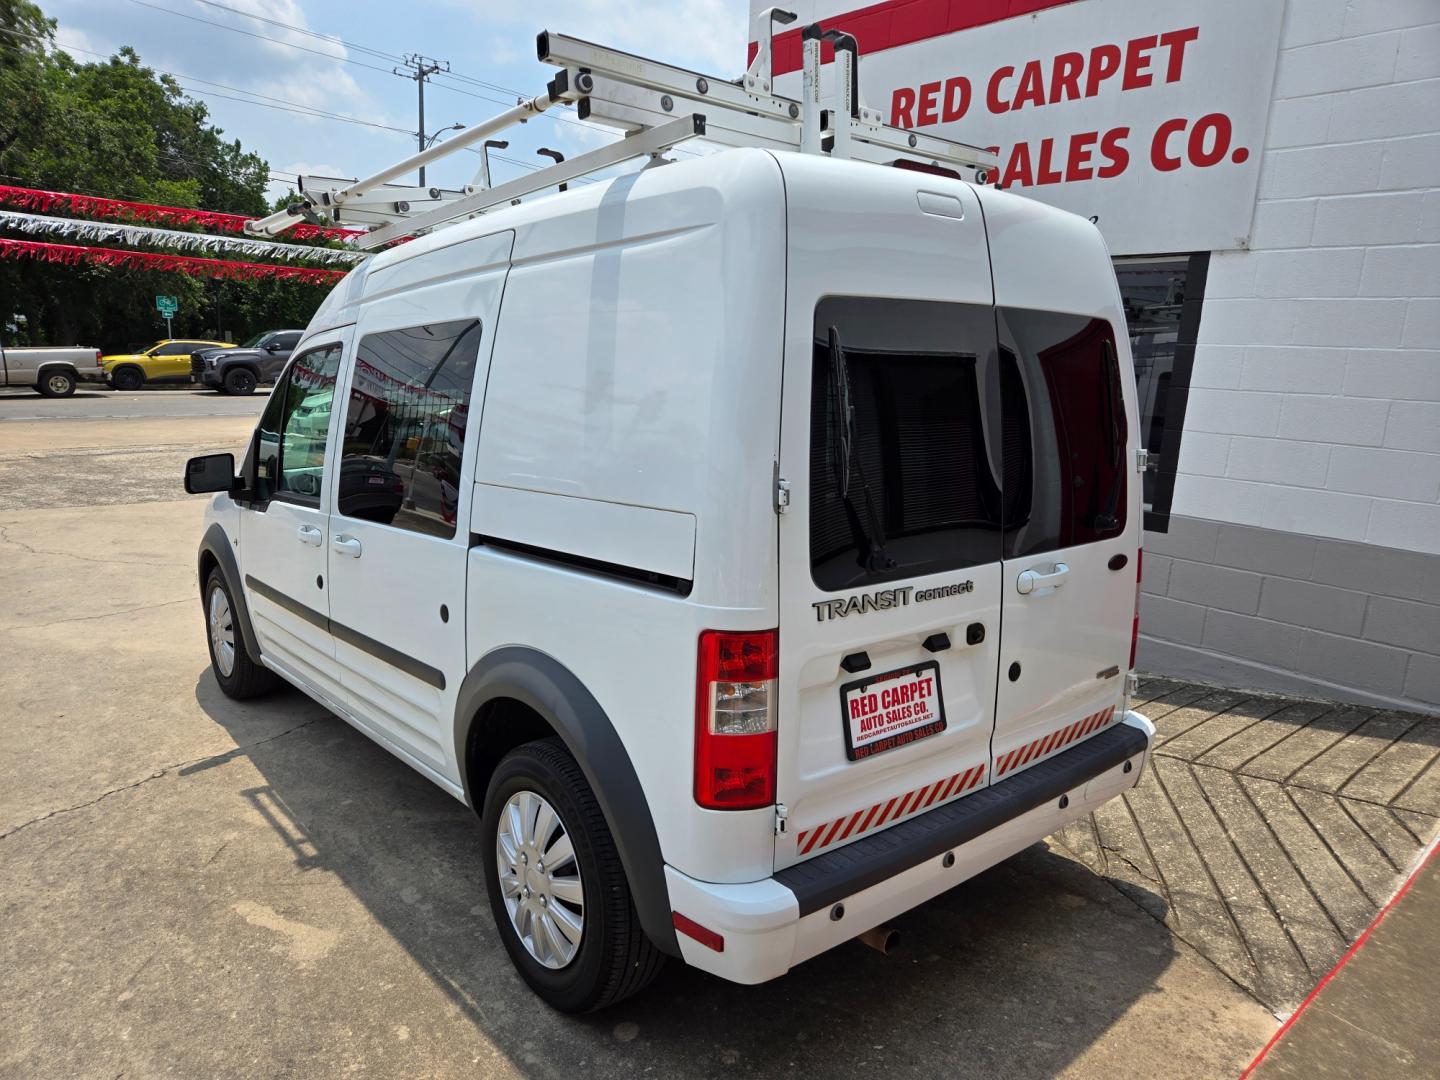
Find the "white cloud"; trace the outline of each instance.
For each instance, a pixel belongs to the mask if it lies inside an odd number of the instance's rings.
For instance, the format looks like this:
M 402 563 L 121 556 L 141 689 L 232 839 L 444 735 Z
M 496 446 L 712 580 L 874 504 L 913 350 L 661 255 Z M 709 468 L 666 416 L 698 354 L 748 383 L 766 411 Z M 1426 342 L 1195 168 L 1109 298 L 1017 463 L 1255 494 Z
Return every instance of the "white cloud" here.
M 743 74 L 748 38 L 748 8 L 741 0 L 643 0 L 618 3 L 614 0 L 537 0 L 500 11 L 495 4 L 475 4 L 470 0 L 443 0 L 447 5 L 468 11 L 473 19 L 490 30 L 502 25 L 509 32 L 523 36 L 548 29 L 728 78 Z

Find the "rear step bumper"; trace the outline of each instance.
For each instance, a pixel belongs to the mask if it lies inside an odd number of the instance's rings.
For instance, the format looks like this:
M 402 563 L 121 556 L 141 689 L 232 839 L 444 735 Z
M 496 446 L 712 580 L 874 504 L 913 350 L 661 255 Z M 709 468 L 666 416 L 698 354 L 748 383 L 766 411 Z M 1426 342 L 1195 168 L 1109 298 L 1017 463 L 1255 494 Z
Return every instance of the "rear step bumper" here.
M 718 952 L 683 934 L 677 936 L 686 962 L 736 982 L 761 983 L 956 885 L 1035 842 L 1135 785 L 1141 775 L 1155 732 L 1147 719 L 1130 711 L 1122 722 L 1012 777 L 871 836 L 786 869 L 763 881 L 730 886 L 699 882 L 666 867 L 672 910 L 723 936 L 723 949 Z

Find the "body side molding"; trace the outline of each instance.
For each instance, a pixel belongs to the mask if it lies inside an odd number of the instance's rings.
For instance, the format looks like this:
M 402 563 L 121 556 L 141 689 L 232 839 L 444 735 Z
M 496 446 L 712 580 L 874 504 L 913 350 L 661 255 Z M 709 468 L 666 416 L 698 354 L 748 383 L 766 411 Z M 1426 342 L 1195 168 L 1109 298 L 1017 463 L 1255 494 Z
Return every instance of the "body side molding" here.
M 455 751 L 467 802 L 479 814 L 485 792 L 473 790 L 467 755 L 472 726 L 485 702 L 501 698 L 514 698 L 545 718 L 560 736 L 586 777 L 612 830 L 615 845 L 628 880 L 642 927 L 655 946 L 671 956 L 681 956 L 672 922 L 662 854 L 646 795 L 622 742 L 602 708 L 576 676 L 551 657 L 530 648 L 509 645 L 487 654 L 471 669 L 458 690 L 455 719 Z

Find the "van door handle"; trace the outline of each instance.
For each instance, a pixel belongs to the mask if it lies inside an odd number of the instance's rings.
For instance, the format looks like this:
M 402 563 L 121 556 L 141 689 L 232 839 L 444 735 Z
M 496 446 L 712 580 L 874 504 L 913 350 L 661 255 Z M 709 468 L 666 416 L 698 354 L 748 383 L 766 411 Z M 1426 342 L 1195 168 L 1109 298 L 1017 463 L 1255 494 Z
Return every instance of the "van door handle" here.
M 1027 595 L 1041 589 L 1057 588 L 1063 585 L 1068 576 L 1069 570 L 1068 565 L 1063 563 L 1056 563 L 1052 572 L 1048 573 L 1040 573 L 1032 569 L 1028 569 L 1020 573 L 1017 579 L 1017 589 L 1019 593 Z
M 321 528 L 310 526 L 299 526 L 297 530 L 297 537 L 301 542 L 313 547 L 320 547 L 323 541 L 323 534 Z
M 359 559 L 362 553 L 362 543 L 357 539 L 347 535 L 340 535 L 333 538 L 331 542 L 332 549 L 335 553 Z

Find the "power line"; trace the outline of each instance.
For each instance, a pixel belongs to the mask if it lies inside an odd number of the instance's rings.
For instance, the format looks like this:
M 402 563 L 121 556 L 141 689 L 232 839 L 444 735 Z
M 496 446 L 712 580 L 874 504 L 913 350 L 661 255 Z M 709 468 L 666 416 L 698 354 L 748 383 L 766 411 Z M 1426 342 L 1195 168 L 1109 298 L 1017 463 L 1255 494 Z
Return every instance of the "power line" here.
M 214 0 L 194 0 L 206 6 L 223 10 L 316 39 L 322 40 L 389 61 L 398 62 L 404 59 L 398 54 L 389 53 L 319 32 L 231 6 Z
M 128 0 L 130 2 L 162 13 L 245 35 L 266 42 L 280 45 L 325 58 L 354 65 L 387 74 L 391 74 L 390 70 L 349 57 L 310 48 L 293 42 L 283 41 L 228 24 L 218 22 L 182 12 L 143 0 Z
M 339 62 L 347 63 L 371 70 L 393 75 L 394 71 L 338 54 L 312 49 L 296 43 L 276 39 L 229 24 L 218 22 L 160 6 L 147 0 L 129 0 L 129 2 L 157 11 L 297 50 Z M 404 58 L 317 33 L 281 21 L 253 15 L 210 0 L 199 0 L 212 6 L 222 8 L 280 27 L 374 55 L 402 62 Z M 451 71 L 450 78 L 521 97 L 527 96 L 515 90 Z M 478 94 L 438 82 L 434 84 L 457 93 L 509 107 L 514 105 L 515 101 Z M 565 116 L 547 112 L 540 114 L 553 121 L 584 128 L 589 126 Z

